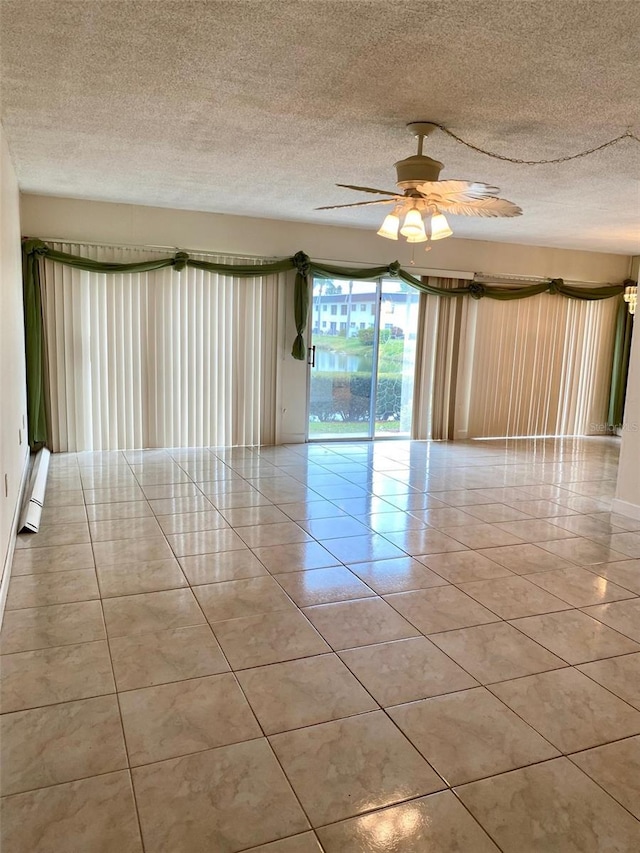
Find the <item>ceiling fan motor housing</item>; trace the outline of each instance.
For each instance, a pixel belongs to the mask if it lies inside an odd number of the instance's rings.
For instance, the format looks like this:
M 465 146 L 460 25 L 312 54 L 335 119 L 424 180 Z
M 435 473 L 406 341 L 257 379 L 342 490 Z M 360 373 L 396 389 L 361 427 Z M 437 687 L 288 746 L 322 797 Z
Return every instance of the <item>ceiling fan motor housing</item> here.
M 444 164 L 427 156 L 421 155 L 414 155 L 399 161 L 394 164 L 397 172 L 397 185 L 404 189 L 415 189 L 420 183 L 438 181 L 440 172 L 444 168 Z

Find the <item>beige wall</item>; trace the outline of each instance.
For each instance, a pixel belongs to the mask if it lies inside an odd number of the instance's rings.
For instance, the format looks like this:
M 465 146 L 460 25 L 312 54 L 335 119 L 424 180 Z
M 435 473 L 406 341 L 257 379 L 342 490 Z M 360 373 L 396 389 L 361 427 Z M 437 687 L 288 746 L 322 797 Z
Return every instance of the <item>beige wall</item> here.
M 426 270 L 446 274 L 482 272 L 486 273 L 564 278 L 568 280 L 621 282 L 629 273 L 629 258 L 624 256 L 451 238 L 437 243 L 428 254 L 419 245 L 416 249 L 417 266 L 410 268 L 411 249 L 404 241 L 392 242 L 379 238 L 374 231 L 264 219 L 256 219 L 190 211 L 99 202 L 24 194 L 21 199 L 23 234 L 33 237 L 58 238 L 69 241 L 161 246 L 244 255 L 283 257 L 302 249 L 314 259 L 368 265 L 381 265 L 396 260 L 416 274 Z M 292 277 L 288 276 L 286 288 L 286 323 L 279 358 L 277 433 L 280 443 L 305 441 L 306 433 L 307 369 L 305 363 L 293 360 L 288 353 L 295 333 L 292 308 Z
M 633 337 L 623 423 L 622 439 L 616 498 L 614 502 L 614 510 L 640 520 L 640 331 L 639 320 L 640 314 L 636 313 L 634 321 L 635 325 Z M 632 279 L 639 281 L 639 258 L 634 258 L 632 269 Z
M 3 574 L 1 590 L 6 591 L 8 561 L 11 557 L 22 481 L 28 454 L 26 431 L 26 399 L 20 245 L 20 219 L 18 186 L 5 139 L 0 126 L 0 343 L 0 564 Z
M 71 241 L 97 242 L 169 246 L 233 254 L 265 256 L 289 256 L 301 249 L 316 260 L 348 261 L 374 265 L 385 264 L 397 259 L 408 269 L 412 250 L 404 241 L 393 242 L 379 238 L 374 231 L 264 219 L 254 219 L 217 214 L 31 195 L 22 195 L 22 233 L 33 237 L 60 238 Z M 419 245 L 416 249 L 416 272 L 422 269 L 492 273 L 565 278 L 569 280 L 621 282 L 629 273 L 629 258 L 625 256 L 451 238 L 440 242 L 427 254 Z

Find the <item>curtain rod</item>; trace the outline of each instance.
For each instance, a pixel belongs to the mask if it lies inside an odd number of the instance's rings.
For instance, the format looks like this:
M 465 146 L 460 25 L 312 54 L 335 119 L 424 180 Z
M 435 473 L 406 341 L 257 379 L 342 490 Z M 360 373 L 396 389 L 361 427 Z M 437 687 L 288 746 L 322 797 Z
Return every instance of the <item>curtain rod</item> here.
M 278 260 L 278 256 L 270 255 L 265 256 L 248 253 L 239 254 L 231 252 L 215 251 L 183 248 L 176 246 L 145 244 L 135 244 L 100 242 L 54 237 L 43 237 L 44 242 L 73 244 L 93 247 L 154 250 L 175 253 L 178 249 L 194 254 L 213 257 L 217 257 L 221 255 L 234 258 L 258 259 L 267 261 Z M 520 283 L 541 283 L 549 281 L 551 277 L 522 276 L 503 274 L 493 274 L 456 270 L 447 270 L 424 268 L 417 268 L 413 271 L 422 275 L 430 275 L 453 278 L 459 278 L 483 282 L 495 281 L 515 284 Z M 314 258 L 319 262 L 341 264 L 348 264 L 355 268 L 366 267 L 368 264 L 340 259 Z M 570 280 L 564 279 L 565 283 L 571 285 L 586 285 L 601 286 L 610 282 Z
M 215 257 L 222 255 L 235 258 L 254 258 L 262 260 L 278 260 L 279 256 L 269 255 L 265 256 L 248 253 L 219 252 L 185 248 L 184 247 L 148 244 L 135 244 L 100 242 L 81 240 L 71 240 L 67 238 L 53 237 L 42 237 L 44 242 L 69 244 L 92 247 L 105 248 L 140 249 L 158 251 L 166 251 L 172 254 L 179 250 L 194 254 Z M 414 267 L 411 271 L 419 274 L 471 280 L 476 274 L 471 271 L 461 270 L 447 270 L 438 268 L 420 267 Z M 342 264 L 355 268 L 365 268 L 371 265 L 367 263 L 341 259 L 313 257 L 319 263 Z
M 240 254 L 231 252 L 191 249 L 178 246 L 173 246 L 146 244 L 135 244 L 121 243 L 99 242 L 56 237 L 45 237 L 41 238 L 44 242 L 55 243 L 59 243 L 102 248 L 141 249 L 155 251 L 166 251 L 173 254 L 177 251 L 184 251 L 193 254 L 216 257 L 222 255 L 235 258 L 243 258 L 265 260 L 278 260 L 275 256 L 268 256 L 249 253 L 244 253 Z
M 506 274 L 498 274 L 474 273 L 474 281 L 482 283 L 528 284 L 537 284 L 549 282 L 552 277 L 510 275 Z M 573 280 L 563 279 L 565 284 L 578 286 L 587 285 L 596 287 L 610 285 L 611 282 L 577 280 Z

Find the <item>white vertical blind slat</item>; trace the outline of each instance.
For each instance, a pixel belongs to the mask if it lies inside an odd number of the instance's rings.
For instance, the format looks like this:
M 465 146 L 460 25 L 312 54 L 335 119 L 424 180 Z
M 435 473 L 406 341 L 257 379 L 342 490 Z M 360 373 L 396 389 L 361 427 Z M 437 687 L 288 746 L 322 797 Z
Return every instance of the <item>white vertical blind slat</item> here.
M 468 436 L 485 437 L 494 436 L 591 434 L 605 421 L 617 303 L 614 299 L 589 302 L 542 295 L 512 302 L 484 299 L 478 303 L 474 345 Z
M 162 447 L 253 445 L 274 440 L 278 320 L 276 276 L 241 279 L 188 268 L 178 274 L 171 268 L 146 273 L 107 275 L 86 272 L 45 261 L 44 286 L 45 320 L 51 402 L 52 438 L 55 450 L 78 451 Z M 160 256 L 156 253 L 138 249 L 89 247 L 76 244 L 54 244 L 59 250 L 105 261 L 137 262 Z M 250 261 L 219 256 L 218 262 Z

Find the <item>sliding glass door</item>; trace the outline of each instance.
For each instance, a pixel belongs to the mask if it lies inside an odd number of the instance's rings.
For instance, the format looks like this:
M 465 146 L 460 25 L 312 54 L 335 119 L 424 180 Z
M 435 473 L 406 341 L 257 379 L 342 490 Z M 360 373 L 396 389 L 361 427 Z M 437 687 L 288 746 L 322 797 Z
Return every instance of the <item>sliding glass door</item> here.
M 371 281 L 354 281 L 315 279 L 313 283 L 312 308 L 312 336 L 309 354 L 310 378 L 308 439 L 370 439 L 376 437 L 410 437 L 411 426 L 419 293 L 396 278 Z

